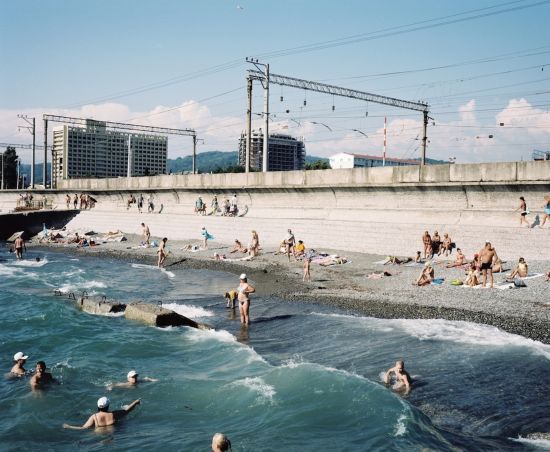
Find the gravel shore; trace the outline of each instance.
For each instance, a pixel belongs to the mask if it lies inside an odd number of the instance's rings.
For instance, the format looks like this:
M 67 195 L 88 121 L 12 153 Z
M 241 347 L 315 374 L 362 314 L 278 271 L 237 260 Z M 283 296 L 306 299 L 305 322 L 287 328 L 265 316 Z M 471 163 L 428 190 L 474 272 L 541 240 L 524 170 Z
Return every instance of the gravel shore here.
M 449 285 L 452 279 L 464 277 L 464 269 L 446 269 L 443 261 L 435 263 L 435 278 L 445 278 L 444 284 L 419 287 L 412 285 L 423 268 L 400 265 L 381 265 L 376 263 L 386 257 L 379 255 L 343 252 L 328 249 L 316 250 L 347 257 L 349 263 L 325 267 L 313 263 L 311 267 L 312 282 L 302 283 L 302 262 L 265 250 L 261 255 L 250 261 L 227 262 L 212 259 L 215 253 L 237 258 L 244 255 L 229 254 L 230 248 L 216 243 L 209 244 L 209 249 L 193 252 L 181 250 L 186 244 L 199 244 L 195 241 L 169 241 L 166 246 L 170 253 L 165 267 L 174 268 L 200 268 L 230 272 L 236 274 L 246 272 L 256 287 L 258 296 L 276 297 L 289 302 L 296 301 L 325 304 L 348 310 L 359 314 L 381 318 L 414 318 L 423 319 L 438 318 L 474 322 L 495 326 L 505 331 L 550 344 L 550 282 L 545 282 L 543 277 L 525 280 L 527 287 L 514 289 L 475 289 Z M 94 247 L 78 248 L 74 245 L 28 243 L 30 247 L 46 247 L 51 250 L 89 255 L 97 254 L 133 262 L 156 264 L 156 248 L 139 248 L 140 236 L 126 235 L 128 241 L 103 243 Z M 550 260 L 529 262 L 529 273 L 542 273 L 550 268 Z M 368 279 L 367 274 L 388 270 L 393 275 L 380 279 Z M 495 274 L 495 285 L 505 280 L 505 274 Z M 516 262 L 507 262 L 505 268 L 512 269 Z

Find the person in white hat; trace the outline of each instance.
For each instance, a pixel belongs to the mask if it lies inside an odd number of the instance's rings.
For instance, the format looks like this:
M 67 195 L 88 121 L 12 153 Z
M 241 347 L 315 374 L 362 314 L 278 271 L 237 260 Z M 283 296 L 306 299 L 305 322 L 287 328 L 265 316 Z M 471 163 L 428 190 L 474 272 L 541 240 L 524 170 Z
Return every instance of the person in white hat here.
M 110 400 L 106 397 L 101 397 L 97 402 L 98 412 L 91 415 L 85 423 L 81 426 L 75 426 L 67 424 L 63 424 L 63 428 L 80 430 L 84 429 L 105 427 L 113 425 L 133 410 L 141 401 L 141 399 L 137 399 L 132 402 L 123 409 L 110 412 L 109 410 Z
M 15 354 L 13 358 L 14 364 L 10 372 L 12 374 L 18 376 L 24 376 L 26 372 L 26 371 L 23 366 L 28 358 L 29 357 L 22 352 L 19 352 Z
M 231 443 L 230 441 L 225 434 L 221 433 L 217 433 L 213 436 L 212 443 L 212 451 L 215 452 L 223 452 L 230 451 L 231 449 Z
M 159 380 L 148 377 L 144 377 L 138 380 L 139 374 L 134 370 L 130 370 L 127 375 L 127 381 L 125 382 L 117 383 L 109 385 L 107 388 L 109 391 L 116 387 L 125 387 L 127 388 L 135 386 L 138 384 L 138 381 L 143 382 L 155 382 Z
M 240 275 L 240 282 L 238 288 L 237 287 L 241 323 L 245 325 L 249 325 L 249 315 L 250 301 L 249 294 L 254 293 L 256 289 L 247 282 L 247 275 L 244 273 Z

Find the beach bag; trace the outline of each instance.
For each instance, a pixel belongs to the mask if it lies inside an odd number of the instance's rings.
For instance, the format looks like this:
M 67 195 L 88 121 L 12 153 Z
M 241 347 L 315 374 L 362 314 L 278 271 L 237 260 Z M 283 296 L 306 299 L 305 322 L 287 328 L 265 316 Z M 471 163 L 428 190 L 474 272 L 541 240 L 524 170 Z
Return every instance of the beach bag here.
M 514 281 L 514 285 L 516 288 L 527 287 L 526 283 L 520 278 L 515 278 Z
M 463 285 L 463 281 L 459 279 L 454 279 L 451 281 L 451 285 L 456 286 L 458 286 Z

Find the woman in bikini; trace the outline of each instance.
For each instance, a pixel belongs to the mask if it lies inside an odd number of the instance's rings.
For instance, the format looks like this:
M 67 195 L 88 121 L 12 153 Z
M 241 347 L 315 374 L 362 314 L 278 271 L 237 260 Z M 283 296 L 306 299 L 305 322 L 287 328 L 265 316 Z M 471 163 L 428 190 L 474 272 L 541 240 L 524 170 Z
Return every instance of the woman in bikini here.
M 249 311 L 250 303 L 249 294 L 254 293 L 256 289 L 249 284 L 248 285 L 246 273 L 245 275 L 244 273 L 240 275 L 240 282 L 238 288 L 237 287 L 240 315 L 242 324 L 247 325 L 249 324 Z

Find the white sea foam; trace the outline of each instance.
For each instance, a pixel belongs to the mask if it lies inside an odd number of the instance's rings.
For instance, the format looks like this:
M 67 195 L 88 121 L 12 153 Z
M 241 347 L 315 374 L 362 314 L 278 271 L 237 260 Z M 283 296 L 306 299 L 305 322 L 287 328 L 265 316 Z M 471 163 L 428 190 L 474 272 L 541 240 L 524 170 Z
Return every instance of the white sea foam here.
M 214 313 L 203 308 L 191 305 L 180 304 L 176 303 L 163 303 L 163 307 L 171 310 L 179 314 L 189 318 L 193 318 L 210 317 L 214 316 Z
M 407 418 L 405 414 L 401 414 L 396 423 L 395 428 L 394 436 L 403 436 L 407 431 L 405 424 L 405 422 Z
M 0 276 L 14 276 L 17 274 L 21 274 L 23 270 L 0 264 Z
M 108 286 L 104 282 L 92 280 L 88 281 L 75 282 L 61 286 L 58 290 L 63 293 L 68 293 L 77 291 L 82 290 L 88 290 L 96 288 L 105 288 Z M 98 292 L 93 291 L 89 294 L 95 294 Z
M 464 321 L 452 321 L 441 319 L 382 319 L 336 314 L 315 314 L 318 315 L 348 319 L 363 323 L 370 329 L 375 329 L 379 331 L 386 331 L 390 328 L 403 331 L 408 334 L 421 340 L 446 341 L 465 344 L 501 347 L 523 347 L 528 349 L 533 353 L 543 356 L 550 360 L 550 346 L 521 336 L 505 332 L 496 327 Z
M 143 264 L 138 264 L 134 263 L 130 265 L 134 268 L 140 268 L 154 270 L 159 270 L 166 275 L 171 278 L 172 278 L 176 277 L 174 273 L 163 268 L 159 268 L 158 266 Z
M 41 267 L 45 265 L 49 262 L 46 258 L 37 261 L 34 259 L 26 259 L 18 260 L 13 262 L 13 265 L 21 267 Z
M 514 441 L 523 443 L 527 444 L 536 449 L 550 451 L 550 439 L 543 439 L 544 438 L 537 439 L 525 438 L 520 436 L 517 438 L 508 438 Z M 550 434 L 544 434 L 544 436 L 548 436 L 550 438 Z
M 274 397 L 276 394 L 275 388 L 267 383 L 260 377 L 249 377 L 234 382 L 230 384 L 234 386 L 244 387 L 252 392 L 256 393 L 256 405 L 272 405 L 274 402 Z

